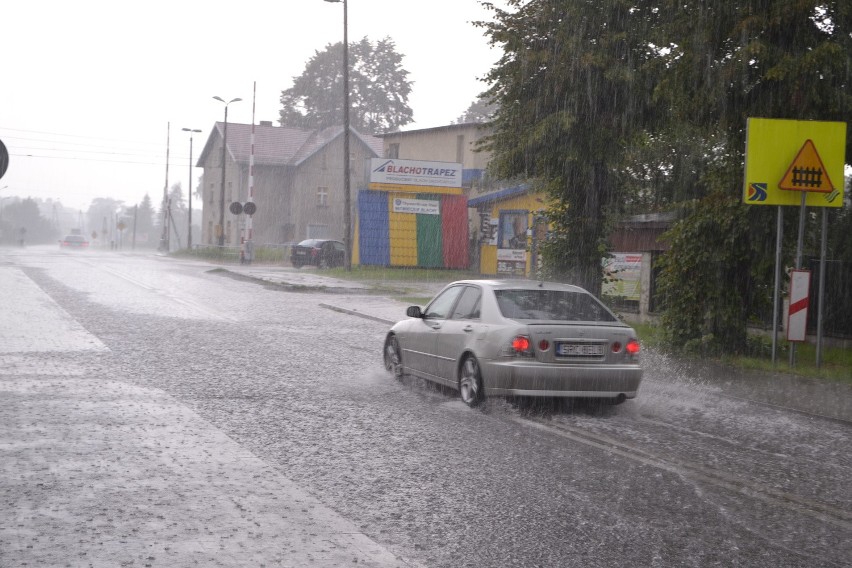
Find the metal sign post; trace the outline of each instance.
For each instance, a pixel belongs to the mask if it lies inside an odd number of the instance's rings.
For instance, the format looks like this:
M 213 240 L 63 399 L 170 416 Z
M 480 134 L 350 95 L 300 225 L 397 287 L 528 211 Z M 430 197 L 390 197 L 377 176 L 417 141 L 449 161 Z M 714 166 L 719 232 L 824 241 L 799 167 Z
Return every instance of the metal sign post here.
M 781 279 L 782 207 L 799 205 L 800 212 L 798 241 L 795 264 L 797 270 L 801 268 L 806 207 L 843 207 L 843 185 L 835 186 L 831 180 L 843 180 L 846 139 L 846 122 L 803 121 L 775 119 L 749 118 L 747 124 L 746 167 L 742 201 L 748 205 L 778 205 L 776 255 L 776 270 L 773 313 L 772 361 L 774 365 L 777 357 L 777 326 L 779 310 Z M 817 327 L 817 365 L 821 356 L 822 317 L 820 312 Z M 822 301 L 825 256 L 824 250 L 821 259 L 820 306 Z M 791 344 L 791 365 L 793 364 L 795 347 Z M 823 226 L 825 240 L 825 222 Z

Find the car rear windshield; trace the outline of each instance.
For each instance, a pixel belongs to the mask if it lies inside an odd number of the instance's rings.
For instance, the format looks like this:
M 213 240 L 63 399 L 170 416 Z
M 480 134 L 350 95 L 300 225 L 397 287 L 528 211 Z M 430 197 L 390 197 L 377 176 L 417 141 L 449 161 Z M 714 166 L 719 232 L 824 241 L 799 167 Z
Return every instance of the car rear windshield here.
M 69 235 L 64 238 L 65 241 L 72 242 L 83 242 L 85 241 L 84 237 L 77 235 Z
M 322 241 L 315 239 L 309 239 L 299 242 L 297 246 L 308 247 L 318 247 L 319 245 Z
M 528 289 L 506 289 L 494 291 L 503 317 L 518 319 L 573 321 L 614 322 L 618 319 L 595 298 L 587 293 L 564 290 Z

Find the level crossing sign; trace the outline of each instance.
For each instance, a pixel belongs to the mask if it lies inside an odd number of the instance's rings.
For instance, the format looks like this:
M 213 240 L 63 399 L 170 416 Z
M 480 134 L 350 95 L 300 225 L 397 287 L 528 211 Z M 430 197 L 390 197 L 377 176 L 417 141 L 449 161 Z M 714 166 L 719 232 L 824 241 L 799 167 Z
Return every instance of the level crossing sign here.
M 844 165 L 846 138 L 846 122 L 803 121 L 776 119 L 748 118 L 747 126 L 746 163 L 743 202 L 749 205 L 802 205 L 801 197 L 804 191 L 806 207 L 843 207 Z

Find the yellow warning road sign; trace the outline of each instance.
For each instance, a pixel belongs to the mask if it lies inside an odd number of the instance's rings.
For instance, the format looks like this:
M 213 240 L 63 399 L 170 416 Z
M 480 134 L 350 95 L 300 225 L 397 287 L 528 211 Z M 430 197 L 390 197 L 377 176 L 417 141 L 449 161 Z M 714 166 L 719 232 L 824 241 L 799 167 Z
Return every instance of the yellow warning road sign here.
M 828 193 L 834 190 L 832 183 L 812 140 L 808 139 L 802 147 L 778 185 L 780 189 L 795 191 L 810 191 Z
M 809 207 L 842 207 L 846 134 L 846 122 L 803 121 L 776 119 L 748 118 L 745 177 L 743 189 L 743 202 L 749 205 L 784 205 L 799 206 L 801 202 L 801 191 L 805 191 L 805 204 Z

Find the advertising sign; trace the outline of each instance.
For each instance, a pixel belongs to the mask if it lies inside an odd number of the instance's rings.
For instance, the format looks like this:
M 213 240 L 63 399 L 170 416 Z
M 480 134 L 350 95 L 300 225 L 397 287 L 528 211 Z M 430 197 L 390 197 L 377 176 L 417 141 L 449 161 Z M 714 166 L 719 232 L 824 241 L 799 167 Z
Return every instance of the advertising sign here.
M 406 185 L 460 188 L 462 183 L 462 164 L 450 162 L 441 162 L 379 158 L 371 158 L 370 183 L 397 185 Z
M 393 213 L 403 213 L 440 215 L 440 202 L 435 200 L 412 199 L 404 198 L 393 198 Z
M 844 157 L 846 142 L 846 122 L 831 122 L 749 118 L 747 124 L 747 137 L 745 179 L 743 191 L 743 203 L 750 205 L 801 205 L 801 195 L 805 192 L 807 207 L 842 207 L 844 199 Z
M 602 294 L 613 296 L 622 297 L 628 300 L 641 301 L 641 277 L 642 253 L 613 253 L 611 258 L 605 259 L 604 264 L 606 279 L 602 288 Z
M 515 276 L 525 276 L 526 272 L 526 250 L 497 249 L 497 274 Z

